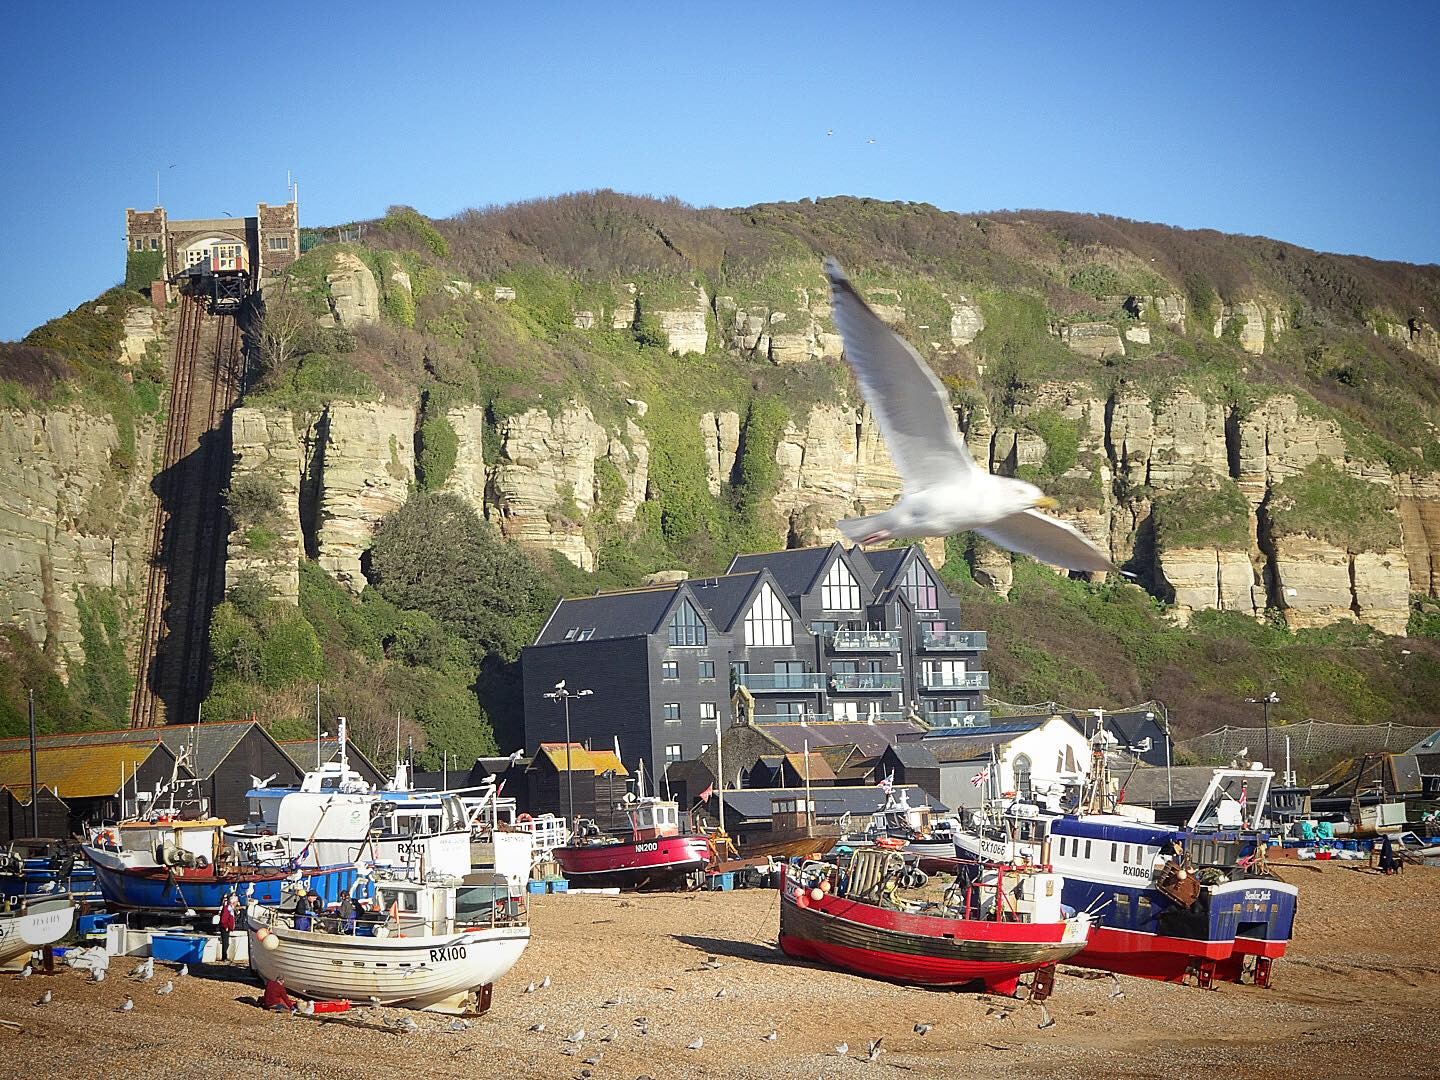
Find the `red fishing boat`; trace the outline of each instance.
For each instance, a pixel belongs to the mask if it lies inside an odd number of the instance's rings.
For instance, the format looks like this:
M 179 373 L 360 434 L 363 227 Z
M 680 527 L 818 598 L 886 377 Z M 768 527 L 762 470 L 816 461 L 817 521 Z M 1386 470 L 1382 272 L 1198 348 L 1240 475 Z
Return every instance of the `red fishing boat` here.
M 907 872 L 904 857 L 892 849 L 867 848 L 856 850 L 846 870 L 818 861 L 783 869 L 780 908 L 780 946 L 788 956 L 820 962 L 868 976 L 900 982 L 936 986 L 958 986 L 975 983 L 994 993 L 1015 994 L 1020 975 L 1037 971 L 1036 997 L 1048 993 L 1055 965 L 1083 950 L 1090 934 L 1090 920 L 1086 914 L 1065 916 L 1059 903 L 1060 885 L 1056 875 L 1033 869 L 998 869 L 988 881 L 972 886 L 951 886 L 941 901 L 909 902 L 895 895 Z
M 630 810 L 631 836 L 624 838 L 604 834 L 591 822 L 581 822 L 569 844 L 552 849 L 552 855 L 565 877 L 578 886 L 613 886 L 639 888 L 673 885 L 682 882 L 692 873 L 707 866 L 712 858 L 710 840 L 702 833 L 681 830 L 678 803 L 644 797 Z

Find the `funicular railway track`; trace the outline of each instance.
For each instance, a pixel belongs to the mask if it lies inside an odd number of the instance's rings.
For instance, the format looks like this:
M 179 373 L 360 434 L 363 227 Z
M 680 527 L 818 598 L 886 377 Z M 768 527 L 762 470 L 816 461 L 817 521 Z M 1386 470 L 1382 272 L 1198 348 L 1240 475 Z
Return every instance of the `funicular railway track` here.
M 135 728 L 156 726 L 170 719 L 195 721 L 203 693 L 210 613 L 223 592 L 223 558 L 227 532 L 220 492 L 228 481 L 229 459 L 228 421 L 237 395 L 243 354 L 242 335 L 234 315 L 209 315 L 202 300 L 182 296 L 175 343 L 168 414 L 161 466 L 153 485 L 157 497 L 151 523 L 150 552 L 131 724 Z

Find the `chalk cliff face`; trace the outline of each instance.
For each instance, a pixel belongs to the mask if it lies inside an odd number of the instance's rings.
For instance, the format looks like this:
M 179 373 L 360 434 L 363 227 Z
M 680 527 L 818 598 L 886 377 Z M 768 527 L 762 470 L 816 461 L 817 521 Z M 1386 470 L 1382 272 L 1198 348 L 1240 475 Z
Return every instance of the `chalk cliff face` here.
M 82 659 L 79 604 L 85 589 L 113 587 L 124 596 L 144 589 L 153 506 L 148 465 L 155 453 L 156 428 L 148 418 L 136 425 L 133 453 L 127 452 L 113 418 L 72 409 L 45 412 L 0 411 L 0 621 L 19 625 L 52 654 L 62 675 Z M 116 466 L 122 451 L 137 464 L 128 470 Z
M 249 576 L 268 588 L 275 597 L 294 603 L 298 597 L 298 564 L 304 553 L 301 530 L 300 507 L 302 464 L 301 443 L 296 433 L 294 420 L 289 411 L 240 407 L 232 414 L 232 490 L 251 476 L 262 478 L 279 496 L 273 519 L 254 529 L 234 528 L 229 536 L 226 565 L 226 589 Z
M 369 547 L 375 526 L 389 513 L 404 504 L 415 479 L 414 448 L 415 414 L 411 408 L 379 404 L 333 404 L 328 408 L 321 429 L 317 548 L 319 564 L 349 590 L 358 593 L 366 586 L 360 560 Z

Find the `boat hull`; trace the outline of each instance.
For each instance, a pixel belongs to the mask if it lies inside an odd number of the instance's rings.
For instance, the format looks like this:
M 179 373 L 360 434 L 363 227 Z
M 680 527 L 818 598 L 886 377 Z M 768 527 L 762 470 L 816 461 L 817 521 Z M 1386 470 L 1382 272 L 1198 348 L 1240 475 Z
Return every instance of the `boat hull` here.
M 706 837 L 692 834 L 660 837 L 651 840 L 568 845 L 552 849 L 552 855 L 566 878 L 580 886 L 611 886 L 640 888 L 671 885 L 681 882 L 690 874 L 707 866 L 712 858 Z
M 76 908 L 72 898 L 63 896 L 31 901 L 20 911 L 0 915 L 0 965 L 10 964 L 34 950 L 59 942 L 73 927 Z
M 471 1012 L 482 991 L 512 969 L 530 940 L 530 929 L 525 926 L 468 929 L 445 935 L 379 938 L 300 931 L 278 926 L 269 928 L 267 936 L 279 941 L 278 947 L 266 948 L 256 926 L 248 929 L 250 966 L 263 980 L 283 979 L 287 990 L 312 998 L 366 1002 L 446 1013 Z
M 1029 923 L 950 919 L 894 911 L 824 893 L 818 900 L 787 872 L 781 883 L 780 947 L 788 956 L 816 961 L 875 978 L 932 986 L 960 986 L 977 982 L 1000 994 L 1013 992 L 1018 976 L 1070 959 L 1085 947 L 1087 926 L 1081 922 Z
M 212 868 L 201 869 L 151 866 L 140 867 L 126 866 L 115 854 L 85 846 L 84 851 L 94 868 L 100 893 L 113 909 L 172 914 L 190 909 L 198 913 L 217 913 L 226 895 L 232 891 L 242 898 L 268 906 L 278 905 L 292 883 L 314 889 L 326 903 L 338 901 L 355 883 L 358 874 L 353 864 L 292 871 L 285 868 L 242 870 L 219 874 Z

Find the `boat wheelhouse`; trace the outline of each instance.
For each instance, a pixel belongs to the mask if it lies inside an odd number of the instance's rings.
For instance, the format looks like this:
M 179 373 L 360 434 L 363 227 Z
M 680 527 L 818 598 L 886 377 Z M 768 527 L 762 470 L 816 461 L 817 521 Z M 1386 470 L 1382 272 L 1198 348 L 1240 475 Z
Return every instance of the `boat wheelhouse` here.
M 632 834 L 625 838 L 603 834 L 592 821 L 581 821 L 569 843 L 550 849 L 564 876 L 580 885 L 613 886 L 641 888 L 680 884 L 696 871 L 708 866 L 713 856 L 710 839 L 687 825 L 682 832 L 678 803 L 647 796 L 637 801 L 628 811 Z

